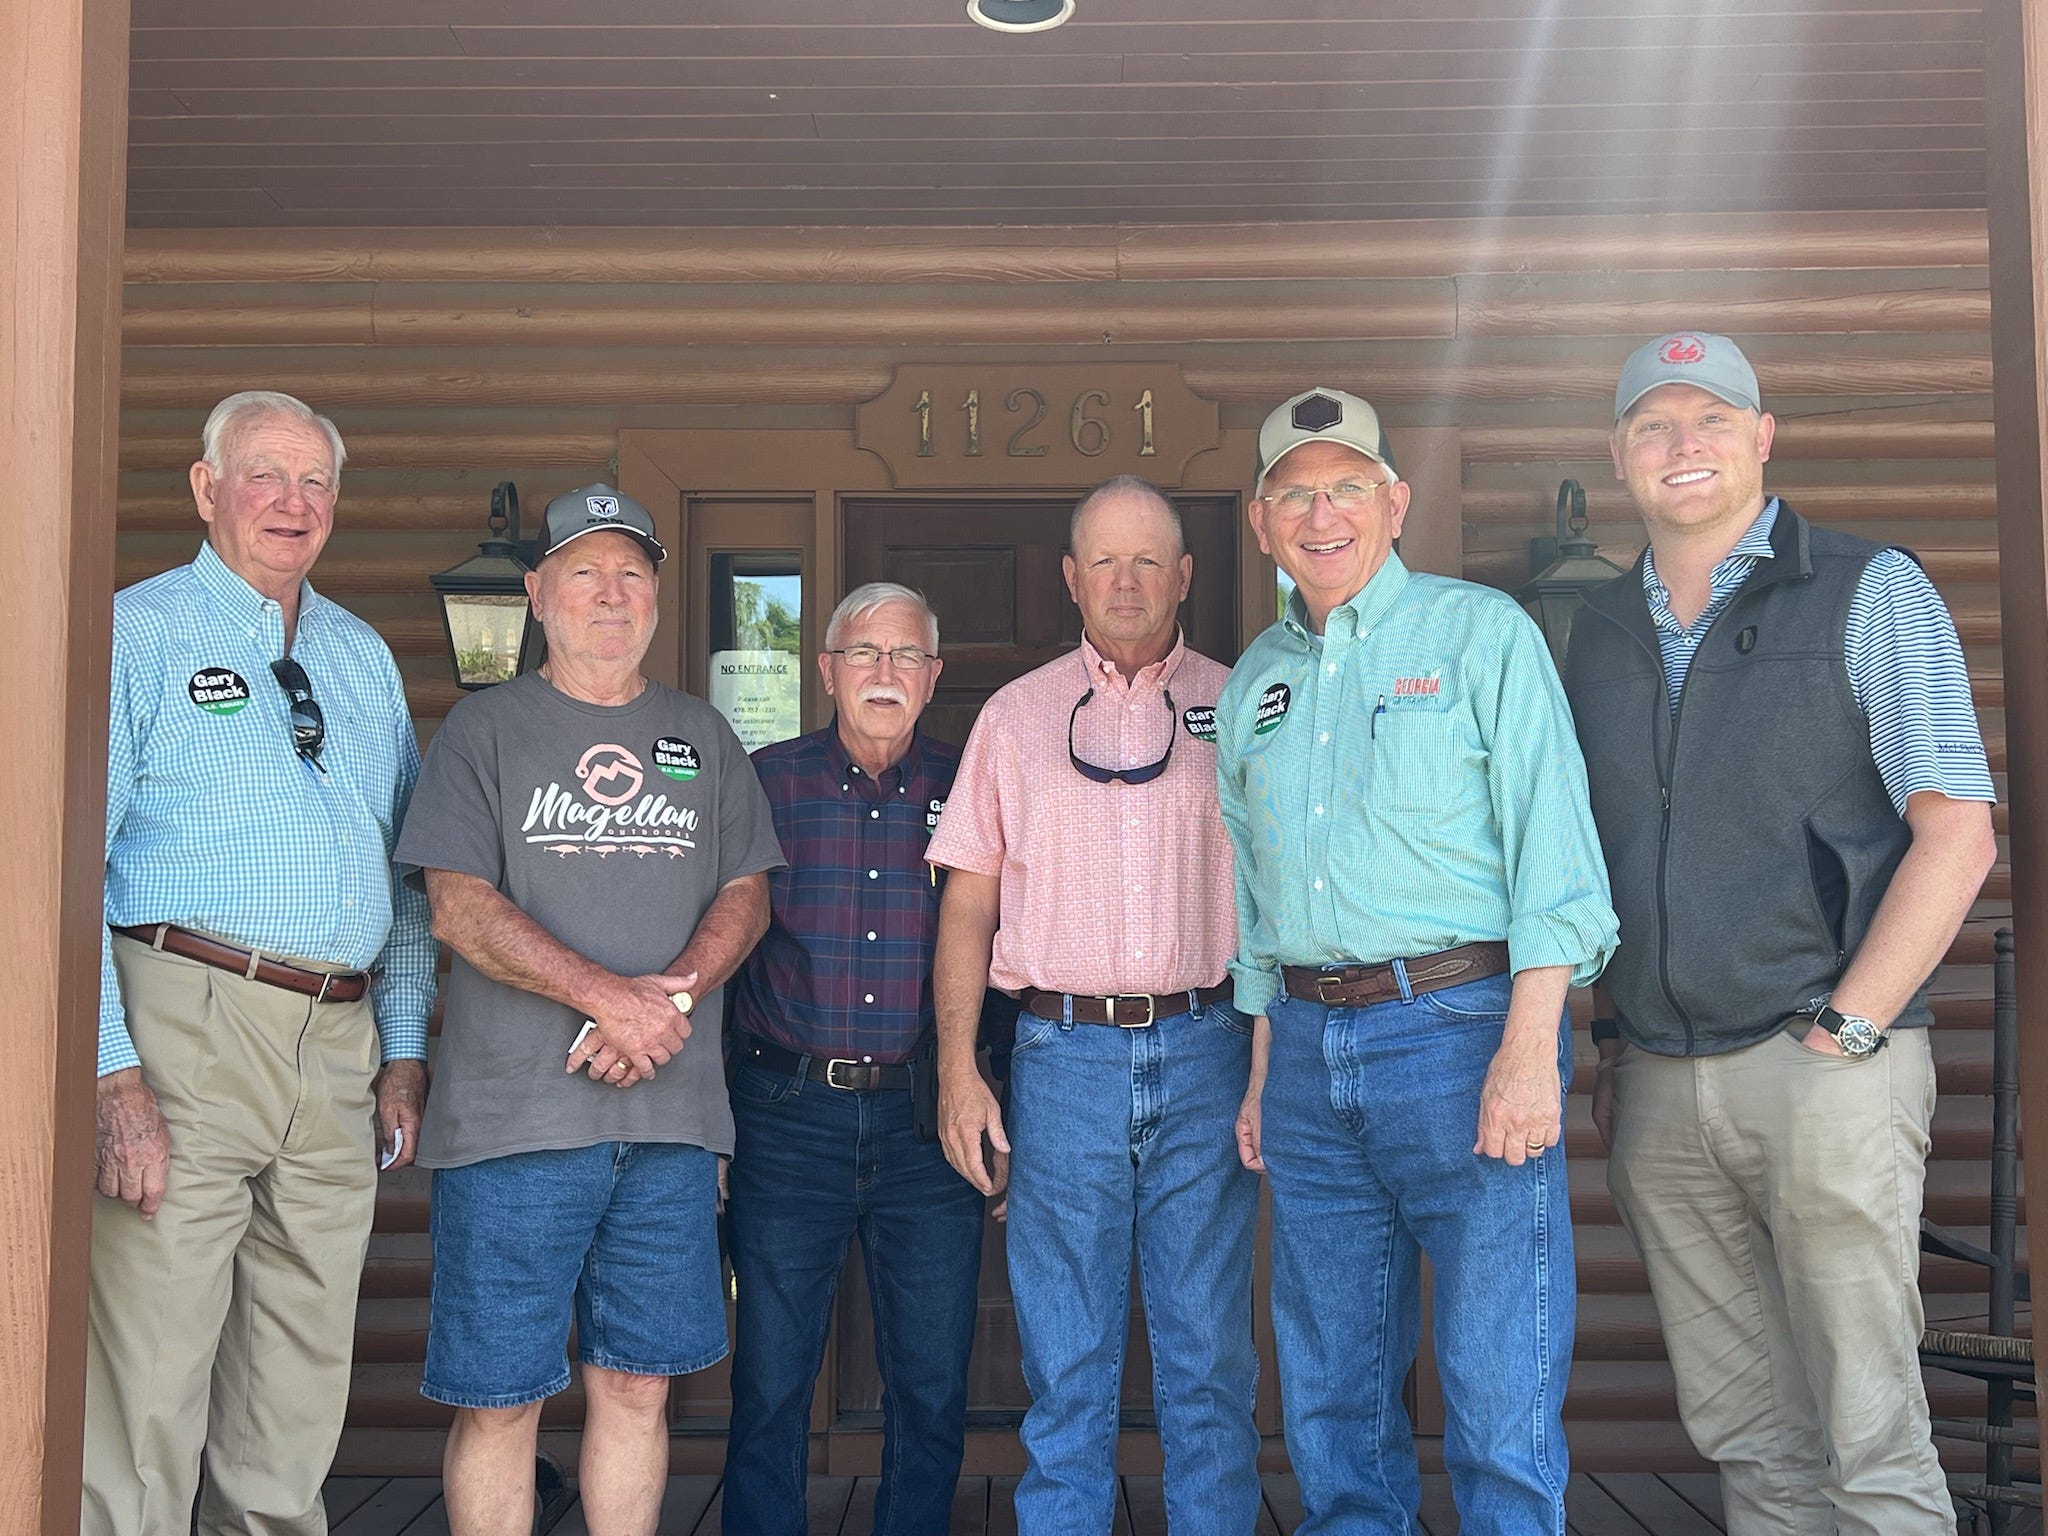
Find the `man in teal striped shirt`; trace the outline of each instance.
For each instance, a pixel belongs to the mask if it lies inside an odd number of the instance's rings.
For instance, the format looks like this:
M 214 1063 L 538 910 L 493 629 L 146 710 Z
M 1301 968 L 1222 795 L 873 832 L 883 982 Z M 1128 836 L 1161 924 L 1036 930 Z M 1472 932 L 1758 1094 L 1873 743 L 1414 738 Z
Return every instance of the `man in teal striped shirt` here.
M 1617 930 L 1587 799 L 1585 771 L 1558 679 L 1540 631 L 1502 592 L 1407 570 L 1394 550 L 1411 498 L 1371 405 L 1342 391 L 1318 387 L 1282 404 L 1263 424 L 1252 530 L 1297 586 L 1285 616 L 1247 648 L 1216 708 L 1220 804 L 1236 853 L 1240 946 L 1232 971 L 1239 1009 L 1256 1017 L 1253 1072 L 1237 1129 L 1243 1161 L 1268 1173 L 1273 1195 L 1273 1306 L 1288 1444 L 1306 1507 L 1301 1533 L 1414 1530 L 1420 1487 L 1401 1387 L 1418 1345 L 1420 1255 L 1429 1254 L 1435 1274 L 1436 1353 L 1449 1404 L 1444 1453 L 1467 1536 L 1563 1535 L 1567 1455 L 1560 1417 L 1576 1313 L 1568 1190 L 1561 1139 L 1562 1086 L 1571 1065 L 1565 991 L 1599 974 Z

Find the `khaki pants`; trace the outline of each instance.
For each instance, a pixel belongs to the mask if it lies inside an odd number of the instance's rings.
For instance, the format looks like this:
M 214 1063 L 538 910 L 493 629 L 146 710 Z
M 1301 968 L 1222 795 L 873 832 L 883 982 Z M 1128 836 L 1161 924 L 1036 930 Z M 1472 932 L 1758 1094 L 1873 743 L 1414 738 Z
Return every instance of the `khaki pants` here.
M 1719 1463 L 1729 1536 L 1953 1536 L 1954 1511 L 1931 1439 L 1917 1349 L 1924 1318 L 1918 1286 L 1918 1225 L 1936 1084 L 1926 1030 L 1903 1030 L 1874 1057 L 1858 1063 L 1820 1056 L 1784 1032 L 1737 1052 L 1702 1058 L 1666 1058 L 1629 1048 L 1618 1063 L 1610 1187 L 1645 1262 L 1676 1379 L 1681 1417 L 1699 1453 Z
M 205 1536 L 319 1536 L 326 1528 L 319 1490 L 335 1451 L 348 1392 L 357 1291 L 376 1197 L 372 1081 L 379 1051 L 369 1003 L 325 1004 L 115 937 L 112 950 L 142 1071 L 168 1122 L 171 1150 L 166 1199 L 152 1223 L 115 1199 L 94 1201 L 82 1536 L 187 1536 L 203 1453 L 207 1480 L 197 1528 Z

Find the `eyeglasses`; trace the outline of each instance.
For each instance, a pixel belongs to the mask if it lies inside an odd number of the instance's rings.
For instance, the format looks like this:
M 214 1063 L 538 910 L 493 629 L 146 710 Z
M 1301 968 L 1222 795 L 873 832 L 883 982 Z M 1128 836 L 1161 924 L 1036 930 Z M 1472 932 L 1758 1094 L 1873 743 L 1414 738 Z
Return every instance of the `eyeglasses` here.
M 1292 487 L 1277 491 L 1263 498 L 1271 505 L 1288 514 L 1307 514 L 1318 496 L 1327 496 L 1334 511 L 1345 512 L 1361 510 L 1371 501 L 1375 493 L 1393 483 L 1388 481 L 1344 482 L 1330 487 Z
M 885 653 L 898 671 L 915 671 L 923 669 L 933 658 L 919 648 L 911 646 L 898 647 L 885 651 L 873 645 L 857 644 L 843 648 L 828 648 L 828 654 L 841 656 L 849 667 L 862 670 L 876 667 Z
M 1162 688 L 1169 725 L 1168 739 L 1164 753 L 1154 762 L 1140 767 L 1125 769 L 1110 769 L 1089 763 L 1080 757 L 1075 746 L 1075 725 L 1082 708 L 1094 697 L 1092 686 L 1081 697 L 1070 714 L 1069 733 L 1069 755 L 1072 766 L 1088 780 L 1101 784 L 1123 783 L 1134 786 L 1146 784 L 1160 777 L 1166 769 L 1170 760 L 1179 716 L 1169 691 Z
M 271 671 L 288 698 L 294 749 L 298 756 L 325 773 L 320 758 L 326 736 L 323 712 L 312 695 L 310 682 L 304 668 L 296 661 L 287 657 L 271 662 Z

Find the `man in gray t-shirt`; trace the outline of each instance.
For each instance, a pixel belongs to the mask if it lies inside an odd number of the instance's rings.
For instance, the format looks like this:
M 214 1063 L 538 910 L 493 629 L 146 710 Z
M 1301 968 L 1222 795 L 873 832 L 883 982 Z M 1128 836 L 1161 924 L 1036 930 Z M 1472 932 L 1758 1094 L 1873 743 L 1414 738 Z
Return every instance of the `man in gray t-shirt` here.
M 631 702 L 607 708 L 575 698 L 536 673 L 464 700 L 437 734 L 397 850 L 403 863 L 477 877 L 565 946 L 619 977 L 667 974 L 721 887 L 783 864 L 769 809 L 742 745 L 719 713 L 700 699 L 651 682 Z M 722 991 L 698 978 L 687 1043 L 654 1077 L 624 1092 L 563 1068 L 587 1012 L 484 972 L 456 949 L 418 1162 L 440 1170 L 517 1153 L 613 1141 L 690 1143 L 729 1156 L 734 1134 L 720 1054 Z
M 435 1274 L 424 1395 L 457 1407 L 443 1465 L 448 1514 L 455 1535 L 525 1527 L 541 1401 L 569 1384 L 564 1348 L 573 1318 L 589 1411 L 580 1478 L 592 1527 L 651 1528 L 665 1481 L 667 1378 L 715 1363 L 727 1350 L 715 1232 L 717 1159 L 733 1146 L 720 1049 L 720 988 L 767 926 L 766 871 L 784 866 L 768 804 L 739 741 L 710 705 L 645 678 L 639 668 L 654 629 L 657 564 L 665 555 L 643 508 L 601 484 L 557 498 L 548 508 L 543 557 L 526 587 L 550 650 L 543 669 L 462 701 L 433 740 L 395 856 L 424 875 L 437 932 L 455 955 L 419 1160 L 434 1171 L 432 1226 Z

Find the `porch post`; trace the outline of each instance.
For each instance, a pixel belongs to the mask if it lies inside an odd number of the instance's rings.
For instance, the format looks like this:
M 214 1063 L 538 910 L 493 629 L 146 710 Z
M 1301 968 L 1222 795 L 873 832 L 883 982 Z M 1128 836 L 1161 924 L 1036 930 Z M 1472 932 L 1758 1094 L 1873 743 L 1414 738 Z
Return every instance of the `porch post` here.
M 2003 683 L 2012 888 L 2021 1012 L 2022 1120 L 2034 1128 L 2025 1145 L 2025 1204 L 2031 1273 L 2048 1276 L 2048 1121 L 2048 1031 L 2040 1026 L 2048 999 L 2048 536 L 2044 536 L 2044 466 L 2048 466 L 2048 403 L 2041 386 L 2048 357 L 2048 293 L 2042 263 L 2048 251 L 2048 0 L 1988 0 L 1986 7 L 1990 266 Z
M 115 495 L 129 22 L 129 0 L 10 0 L 0 21 L 0 299 L 0 656 L 5 656 L 5 749 L 0 751 L 0 935 L 5 935 L 7 980 L 0 1015 L 0 1360 L 0 1531 L 68 1536 L 78 1530 L 103 823 L 108 660 Z

